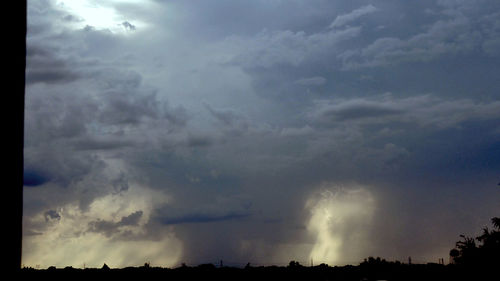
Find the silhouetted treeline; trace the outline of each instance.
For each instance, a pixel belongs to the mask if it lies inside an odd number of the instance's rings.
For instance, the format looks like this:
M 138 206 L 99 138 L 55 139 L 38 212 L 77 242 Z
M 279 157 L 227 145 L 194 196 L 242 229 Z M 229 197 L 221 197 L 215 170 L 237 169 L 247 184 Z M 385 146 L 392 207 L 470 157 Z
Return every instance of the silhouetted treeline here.
M 456 248 L 450 251 L 451 264 L 437 263 L 418 264 L 404 263 L 397 261 L 387 261 L 383 259 L 370 257 L 358 265 L 338 266 L 333 267 L 326 264 L 322 264 L 315 266 L 304 266 L 296 261 L 291 261 L 288 266 L 253 266 L 249 264 L 243 268 L 216 266 L 212 264 L 203 264 L 191 267 L 185 265 L 175 268 L 152 267 L 147 263 L 140 267 L 128 267 L 120 269 L 110 269 L 105 263 L 101 269 L 94 268 L 76 269 L 71 267 L 61 268 L 50 267 L 43 270 L 39 270 L 31 268 L 23 268 L 20 273 L 23 280 L 38 280 L 46 278 L 50 280 L 117 280 L 121 279 L 154 280 L 347 280 L 364 280 L 368 281 L 375 280 L 487 280 L 497 277 L 500 264 L 500 218 L 492 218 L 494 229 L 484 228 L 482 235 L 472 238 L 461 235 L 462 239 L 456 243 Z
M 80 269 L 69 267 L 58 269 L 52 267 L 48 269 L 40 270 L 25 268 L 21 271 L 23 280 L 38 280 L 46 278 L 50 280 L 118 280 L 122 279 L 135 280 L 368 280 L 481 280 L 480 276 L 488 276 L 480 272 L 466 271 L 461 266 L 454 264 L 445 265 L 432 263 L 424 264 L 406 264 L 399 262 L 389 262 L 384 260 L 371 258 L 357 266 L 352 266 L 332 267 L 325 264 L 314 266 L 304 266 L 292 261 L 289 266 L 262 266 L 254 267 L 249 265 L 244 268 L 226 267 L 217 267 L 212 264 L 206 264 L 190 267 L 185 265 L 174 269 L 147 266 L 116 269 L 103 268 L 99 269 L 94 268 Z

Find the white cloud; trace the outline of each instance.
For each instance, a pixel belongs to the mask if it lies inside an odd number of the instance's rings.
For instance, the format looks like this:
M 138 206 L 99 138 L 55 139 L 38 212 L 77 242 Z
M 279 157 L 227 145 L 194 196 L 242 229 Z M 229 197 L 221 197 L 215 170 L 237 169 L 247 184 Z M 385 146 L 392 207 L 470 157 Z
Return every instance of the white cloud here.
M 370 4 L 365 6 L 364 6 L 354 10 L 349 13 L 337 16 L 333 22 L 329 25 L 329 28 L 336 28 L 344 26 L 351 22 L 352 22 L 365 15 L 378 11 L 378 9 L 372 5 Z
M 66 23 L 70 28 L 80 29 L 86 26 L 90 26 L 99 30 L 109 30 L 117 34 L 131 34 L 127 30 L 143 30 L 150 26 L 143 18 L 132 18 L 128 15 L 121 13 L 117 6 L 121 4 L 148 6 L 155 4 L 150 1 L 137 1 L 133 0 L 125 1 L 117 1 L 109 0 L 105 1 L 73 0 L 69 1 L 65 0 L 55 0 L 54 3 L 55 8 L 62 12 L 67 13 L 71 16 L 78 18 L 78 21 L 70 21 Z M 134 23 L 133 25 L 128 22 L 132 20 Z

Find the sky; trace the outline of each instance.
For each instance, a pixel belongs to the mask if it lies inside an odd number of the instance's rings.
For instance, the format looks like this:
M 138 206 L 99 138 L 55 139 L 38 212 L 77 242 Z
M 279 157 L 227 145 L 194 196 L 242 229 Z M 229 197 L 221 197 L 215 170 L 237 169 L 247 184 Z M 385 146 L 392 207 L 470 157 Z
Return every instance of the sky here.
M 401 261 L 434 262 L 447 257 L 461 234 L 475 236 L 500 210 L 500 4 L 497 0 L 377 1 L 275 0 L 208 0 L 202 1 L 156 0 L 28 0 L 28 18 L 24 160 L 23 265 L 44 268 L 49 266 L 100 267 L 105 263 L 112 267 L 144 265 L 171 267 L 223 262 L 227 265 L 285 265 L 293 259 L 303 264 L 356 265 L 369 256 Z

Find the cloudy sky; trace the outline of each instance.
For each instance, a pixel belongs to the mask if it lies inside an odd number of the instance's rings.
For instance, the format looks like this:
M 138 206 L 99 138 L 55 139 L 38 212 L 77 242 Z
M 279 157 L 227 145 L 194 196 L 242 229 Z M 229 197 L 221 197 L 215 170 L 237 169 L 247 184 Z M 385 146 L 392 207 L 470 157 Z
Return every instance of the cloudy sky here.
M 23 264 L 27 266 L 101 266 L 104 262 L 113 267 L 136 266 L 148 262 L 156 266 L 192 265 L 222 261 L 229 265 L 262 264 L 283 265 L 294 259 L 302 263 L 357 264 L 369 256 L 380 256 L 390 260 L 425 262 L 446 258 L 461 234 L 476 235 L 491 217 L 500 215 L 500 40 L 500 2 L 495 0 L 354 1 L 301 0 L 207 0 L 203 1 L 149 0 L 28 0 Z

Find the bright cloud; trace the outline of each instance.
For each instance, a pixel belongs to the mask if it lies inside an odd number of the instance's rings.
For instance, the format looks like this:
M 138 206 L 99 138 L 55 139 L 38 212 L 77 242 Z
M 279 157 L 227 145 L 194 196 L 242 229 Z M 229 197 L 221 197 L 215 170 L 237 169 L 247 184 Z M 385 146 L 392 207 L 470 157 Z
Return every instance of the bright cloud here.
M 120 1 L 112 0 L 104 1 L 82 0 L 55 0 L 56 7 L 62 11 L 69 13 L 65 18 L 68 22 L 72 22 L 72 25 L 78 28 L 82 28 L 88 26 L 98 29 L 106 29 L 116 33 L 124 33 L 127 31 L 134 31 L 137 25 L 140 29 L 148 26 L 142 19 L 134 18 L 130 18 L 116 9 L 116 5 L 121 4 L 150 5 L 151 1 L 142 1 L 134 0 Z M 133 21 L 133 25 L 129 22 L 129 21 Z
M 164 266 L 173 266 L 178 264 L 182 251 L 182 243 L 173 232 L 163 229 L 156 233 L 149 233 L 147 225 L 151 223 L 150 219 L 154 206 L 159 202 L 168 202 L 168 198 L 162 193 L 137 185 L 132 185 L 128 190 L 115 194 L 110 194 L 93 201 L 87 211 L 82 211 L 78 204 L 70 203 L 30 218 L 26 218 L 24 224 L 30 227 L 30 234 L 23 239 L 23 264 L 45 268 L 53 265 L 59 267 L 69 266 L 78 267 L 100 267 L 104 262 L 112 267 L 138 266 L 150 261 L 151 265 Z
M 375 199 L 371 192 L 365 187 L 353 186 L 347 187 L 337 186 L 333 184 L 323 184 L 319 192 L 313 195 L 306 203 L 306 208 L 312 213 L 307 226 L 310 233 L 316 236 L 316 241 L 310 253 L 310 258 L 317 263 L 338 264 L 345 264 L 361 258 L 367 253 L 367 248 L 369 245 L 369 234 L 376 205 Z

